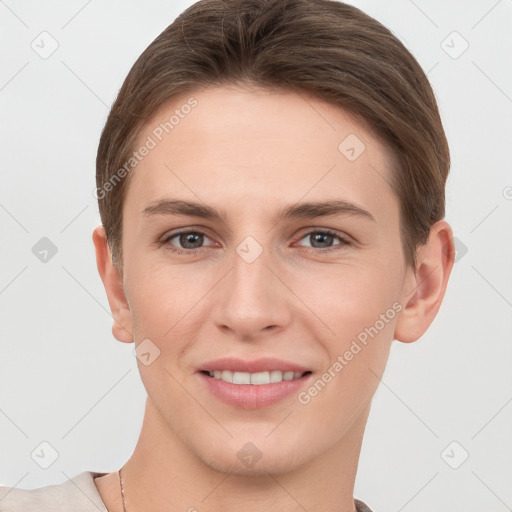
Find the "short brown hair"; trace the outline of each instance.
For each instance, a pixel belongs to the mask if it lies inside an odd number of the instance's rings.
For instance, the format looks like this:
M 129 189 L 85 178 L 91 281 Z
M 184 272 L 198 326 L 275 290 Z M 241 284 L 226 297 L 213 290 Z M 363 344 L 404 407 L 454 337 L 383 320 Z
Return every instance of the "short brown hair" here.
M 391 185 L 400 202 L 400 225 L 402 245 L 407 265 L 416 265 L 416 248 L 427 241 L 431 226 L 445 215 L 445 186 L 450 164 L 449 150 L 434 94 L 425 73 L 412 55 L 390 31 L 377 21 L 353 6 L 331 0 L 201 0 L 187 9 L 152 42 L 136 61 L 127 76 L 113 105 L 100 139 L 96 163 L 96 182 L 100 214 L 115 265 L 121 267 L 122 212 L 123 200 L 129 178 L 112 181 L 129 159 L 142 127 L 162 105 L 176 95 L 212 85 L 239 84 L 293 92 L 304 91 L 345 110 L 371 129 L 392 153 L 394 161 Z

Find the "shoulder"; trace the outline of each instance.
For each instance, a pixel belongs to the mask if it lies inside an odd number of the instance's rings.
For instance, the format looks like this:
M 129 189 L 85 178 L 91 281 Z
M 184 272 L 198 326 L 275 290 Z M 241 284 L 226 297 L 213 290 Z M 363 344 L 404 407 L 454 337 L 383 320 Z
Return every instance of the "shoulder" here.
M 353 500 L 355 501 L 356 511 L 359 512 L 372 512 L 372 510 L 362 501 L 357 499 Z
M 21 489 L 14 487 L 0 487 L 0 512 L 103 512 L 107 510 L 98 492 L 94 482 L 94 478 L 106 474 L 89 471 L 85 471 L 61 483 L 34 489 Z

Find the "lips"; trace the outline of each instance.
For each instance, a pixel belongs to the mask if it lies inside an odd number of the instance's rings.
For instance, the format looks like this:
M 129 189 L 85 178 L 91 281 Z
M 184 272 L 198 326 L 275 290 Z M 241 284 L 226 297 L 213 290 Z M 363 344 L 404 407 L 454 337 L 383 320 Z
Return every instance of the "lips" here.
M 299 373 L 304 373 L 310 370 L 298 364 L 284 360 L 273 358 L 263 358 L 252 360 L 243 360 L 243 359 L 227 357 L 210 361 L 200 366 L 199 371 L 213 372 L 214 370 L 221 371 L 227 370 L 233 372 L 241 372 L 252 373 L 276 371 Z
M 249 361 L 236 358 L 223 358 L 211 361 L 202 365 L 197 371 L 207 388 L 215 397 L 232 406 L 245 409 L 256 409 L 271 405 L 299 391 L 311 377 L 312 371 L 295 363 L 274 358 L 263 358 Z

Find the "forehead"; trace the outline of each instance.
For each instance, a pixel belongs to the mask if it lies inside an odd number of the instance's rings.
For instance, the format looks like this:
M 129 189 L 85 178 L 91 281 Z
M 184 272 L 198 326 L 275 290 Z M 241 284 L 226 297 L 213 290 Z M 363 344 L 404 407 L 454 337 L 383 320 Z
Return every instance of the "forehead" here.
M 142 129 L 135 148 L 151 146 L 132 173 L 125 201 L 125 208 L 135 207 L 140 211 L 150 202 L 169 196 L 199 200 L 224 210 L 230 205 L 241 209 L 250 216 L 260 209 L 278 209 L 302 198 L 310 200 L 336 196 L 372 210 L 378 216 L 396 214 L 397 200 L 390 186 L 391 158 L 387 149 L 354 117 L 335 106 L 304 93 L 285 92 L 262 89 L 251 89 L 233 86 L 207 88 L 177 96 L 161 107 Z

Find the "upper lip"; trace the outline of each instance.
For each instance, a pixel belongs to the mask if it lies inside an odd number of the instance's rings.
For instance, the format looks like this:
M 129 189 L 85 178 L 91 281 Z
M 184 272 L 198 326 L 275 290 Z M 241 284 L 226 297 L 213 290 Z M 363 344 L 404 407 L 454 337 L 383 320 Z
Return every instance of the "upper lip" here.
M 247 360 L 231 357 L 224 357 L 206 362 L 198 368 L 198 371 L 228 370 L 232 371 L 253 373 L 276 370 L 298 372 L 302 373 L 310 370 L 298 364 L 288 361 L 276 358 L 272 358 L 268 357 L 251 360 Z

